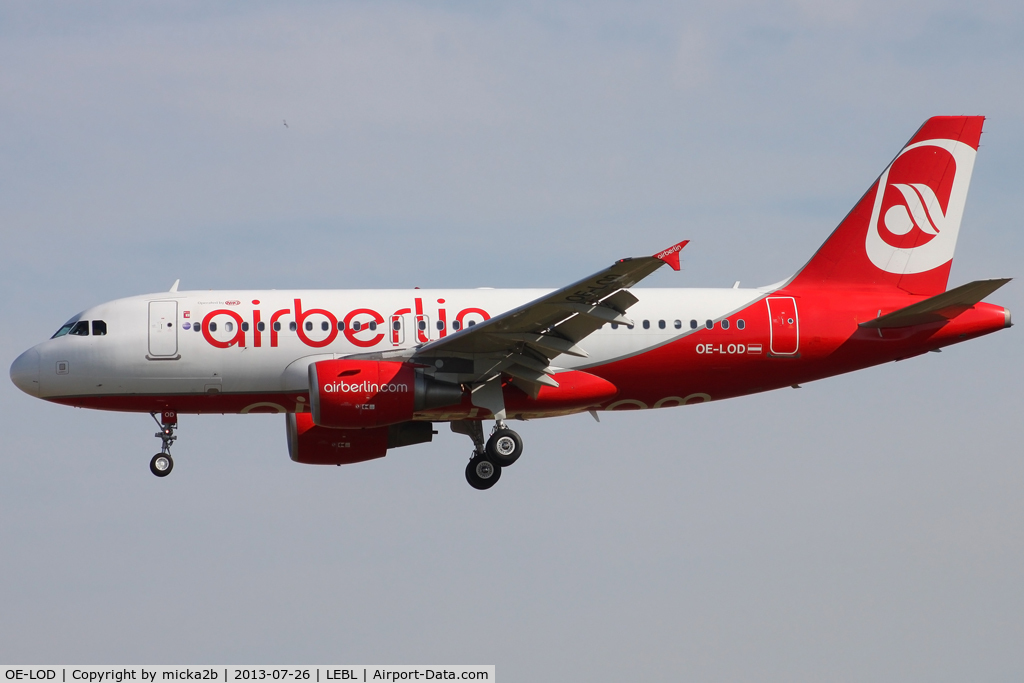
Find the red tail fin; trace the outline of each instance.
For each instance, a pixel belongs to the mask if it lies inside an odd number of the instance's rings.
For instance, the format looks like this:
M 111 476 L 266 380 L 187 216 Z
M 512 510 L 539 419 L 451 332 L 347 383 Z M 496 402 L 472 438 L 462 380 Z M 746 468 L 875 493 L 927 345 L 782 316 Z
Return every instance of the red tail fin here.
M 898 287 L 912 294 L 931 296 L 945 291 L 984 118 L 980 116 L 932 117 L 915 134 L 807 264 L 795 277 L 790 286 L 850 284 L 864 286 Z

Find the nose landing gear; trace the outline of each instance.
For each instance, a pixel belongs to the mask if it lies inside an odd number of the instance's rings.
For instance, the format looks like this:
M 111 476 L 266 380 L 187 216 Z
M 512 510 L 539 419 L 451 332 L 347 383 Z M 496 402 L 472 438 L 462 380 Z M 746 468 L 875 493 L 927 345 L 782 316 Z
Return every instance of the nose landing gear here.
M 177 426 L 177 414 L 173 411 L 164 411 L 159 420 L 155 412 L 150 414 L 157 423 L 161 430 L 154 435 L 162 440 L 161 452 L 154 455 L 150 462 L 150 470 L 156 477 L 165 477 L 172 471 L 174 463 L 170 451 L 171 445 L 178 437 L 173 433 Z
M 473 439 L 474 451 L 466 469 L 466 479 L 473 488 L 484 491 L 495 485 L 501 476 L 502 469 L 515 463 L 522 453 L 523 445 L 521 437 L 514 431 L 506 427 L 503 420 L 497 420 L 494 429 L 485 444 L 483 437 L 482 421 L 477 420 L 465 420 L 450 423 L 453 432 L 464 434 Z

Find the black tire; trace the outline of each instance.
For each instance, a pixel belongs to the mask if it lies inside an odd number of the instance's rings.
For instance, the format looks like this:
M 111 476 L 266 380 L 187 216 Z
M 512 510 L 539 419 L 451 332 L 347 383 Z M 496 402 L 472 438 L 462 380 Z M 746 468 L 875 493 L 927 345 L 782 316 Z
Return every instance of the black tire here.
M 468 464 L 466 470 L 466 478 L 469 484 L 474 488 L 478 490 L 485 490 L 490 488 L 495 485 L 500 478 L 501 474 L 501 467 L 496 465 L 487 458 L 478 455 L 472 458 Z
M 507 467 L 515 463 L 523 452 L 523 443 L 521 438 L 515 431 L 508 429 L 499 429 L 491 435 L 486 446 L 487 458 L 501 467 Z
M 158 477 L 166 477 L 172 470 L 174 464 L 170 454 L 159 453 L 154 455 L 150 462 L 150 469 L 153 474 Z

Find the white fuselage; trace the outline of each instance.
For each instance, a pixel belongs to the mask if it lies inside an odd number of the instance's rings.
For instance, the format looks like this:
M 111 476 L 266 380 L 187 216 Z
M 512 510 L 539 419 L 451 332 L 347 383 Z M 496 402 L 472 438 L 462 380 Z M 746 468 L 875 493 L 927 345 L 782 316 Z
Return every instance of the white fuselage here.
M 549 290 L 529 289 L 501 290 L 457 290 L 351 290 L 191 291 L 151 294 L 117 300 L 88 309 L 70 321 L 104 321 L 107 333 L 101 336 L 64 334 L 33 347 L 39 358 L 38 397 L 91 395 L 266 394 L 306 390 L 308 364 L 317 360 L 408 348 L 439 338 L 542 296 Z M 634 289 L 639 301 L 628 311 L 633 327 L 606 325 L 581 343 L 589 357 L 559 356 L 552 365 L 569 369 L 589 368 L 642 352 L 678 338 L 749 305 L 769 290 L 734 289 Z

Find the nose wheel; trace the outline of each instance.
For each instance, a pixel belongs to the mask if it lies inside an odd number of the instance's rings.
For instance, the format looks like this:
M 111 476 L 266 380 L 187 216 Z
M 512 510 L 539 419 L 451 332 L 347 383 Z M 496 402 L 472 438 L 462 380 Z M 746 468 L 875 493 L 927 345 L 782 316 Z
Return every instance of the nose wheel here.
M 164 411 L 159 419 L 156 413 L 150 413 L 161 430 L 154 435 L 162 440 L 161 451 L 152 457 L 150 464 L 150 471 L 157 477 L 165 477 L 172 471 L 174 464 L 170 451 L 171 445 L 178 438 L 174 433 L 177 426 L 177 414 L 173 411 Z
M 159 453 L 154 455 L 150 462 L 150 469 L 153 474 L 158 477 L 165 477 L 173 470 L 173 460 L 170 454 Z

